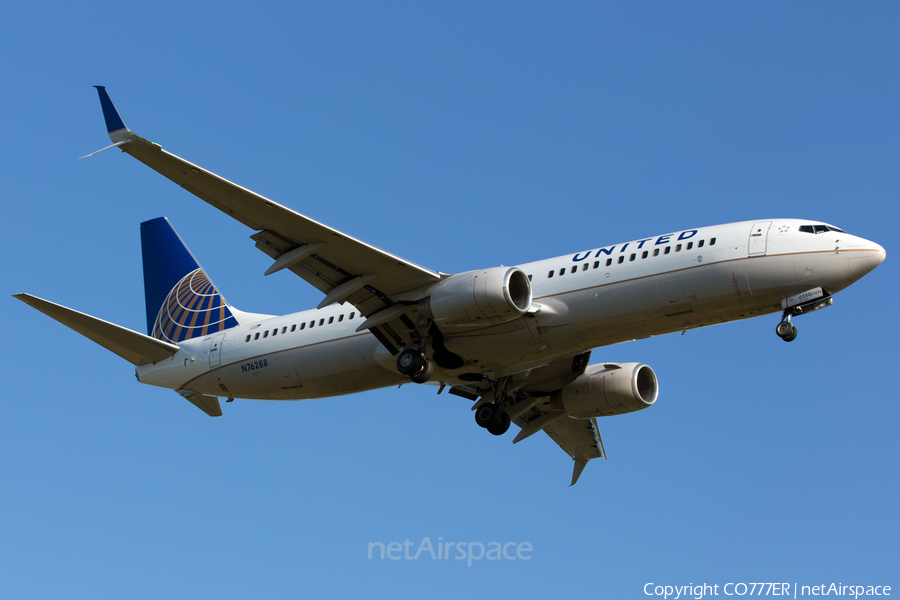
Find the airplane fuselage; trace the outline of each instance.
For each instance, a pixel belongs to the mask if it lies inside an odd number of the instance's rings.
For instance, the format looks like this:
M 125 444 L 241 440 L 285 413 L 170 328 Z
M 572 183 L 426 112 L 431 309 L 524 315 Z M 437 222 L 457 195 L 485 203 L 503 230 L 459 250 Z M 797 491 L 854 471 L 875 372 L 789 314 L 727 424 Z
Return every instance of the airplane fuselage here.
M 771 219 L 684 230 L 521 265 L 531 282 L 536 309 L 524 317 L 488 327 L 449 327 L 444 330 L 446 348 L 464 358 L 467 364 L 455 370 L 436 370 L 432 380 L 453 384 L 461 373 L 481 372 L 497 378 L 537 367 L 556 359 L 603 346 L 778 312 L 785 297 L 819 287 L 832 296 L 876 267 L 884 258 L 884 250 L 877 244 L 810 220 Z M 409 380 L 395 371 L 395 358 L 368 331 L 356 332 L 363 317 L 349 303 L 264 319 L 215 334 L 181 342 L 179 351 L 168 360 L 136 368 L 141 383 L 220 396 L 254 399 L 292 400 L 334 396 L 399 384 Z
M 596 418 L 643 410 L 656 402 L 660 391 L 657 375 L 648 364 L 608 360 L 589 365 L 593 349 L 624 342 L 781 312 L 774 334 L 789 343 L 799 334 L 791 319 L 833 304 L 832 296 L 876 268 L 886 258 L 882 246 L 821 222 L 792 219 L 770 219 L 675 231 L 516 266 L 490 266 L 455 274 L 442 273 L 373 246 L 249 190 L 169 152 L 128 129 L 103 86 L 96 86 L 112 146 L 121 150 L 251 229 L 255 247 L 272 260 L 264 274 L 289 272 L 324 294 L 317 308 L 279 317 L 243 312 L 228 303 L 165 216 L 143 221 L 140 226 L 147 335 L 23 292 L 15 297 L 133 364 L 141 383 L 172 389 L 211 418 L 223 415 L 220 399 L 298 400 L 342 395 L 411 382 L 448 386 L 451 394 L 471 400 L 475 423 L 493 436 L 503 436 L 514 423 L 519 429 L 514 444 L 543 430 L 573 461 L 573 486 L 590 460 L 607 457 Z

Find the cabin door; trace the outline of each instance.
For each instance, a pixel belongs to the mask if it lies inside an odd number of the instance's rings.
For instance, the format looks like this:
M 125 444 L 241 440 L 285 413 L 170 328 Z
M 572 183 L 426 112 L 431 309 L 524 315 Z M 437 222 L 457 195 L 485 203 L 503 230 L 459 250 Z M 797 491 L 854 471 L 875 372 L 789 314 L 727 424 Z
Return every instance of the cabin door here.
M 221 363 L 221 351 L 224 341 L 225 333 L 219 334 L 214 337 L 211 342 L 209 352 L 209 362 L 210 368 L 218 367 Z

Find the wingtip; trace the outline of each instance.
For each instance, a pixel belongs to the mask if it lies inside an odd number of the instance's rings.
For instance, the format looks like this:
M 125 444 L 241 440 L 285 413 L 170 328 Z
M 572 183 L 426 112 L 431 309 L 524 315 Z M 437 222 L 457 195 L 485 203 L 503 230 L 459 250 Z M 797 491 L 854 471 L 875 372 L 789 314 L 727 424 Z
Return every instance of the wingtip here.
M 30 294 L 26 293 L 18 293 L 11 296 L 16 299 L 30 305 L 32 301 L 36 300 L 40 300 L 40 299 Z
M 569 487 L 575 485 L 580 477 L 584 469 L 588 462 L 588 460 L 577 460 L 577 458 L 574 462 L 574 467 L 572 476 L 572 480 Z
M 95 85 L 94 87 L 97 89 L 104 118 L 110 138 L 113 142 L 118 143 L 130 139 L 132 132 L 127 126 L 116 108 L 104 86 Z

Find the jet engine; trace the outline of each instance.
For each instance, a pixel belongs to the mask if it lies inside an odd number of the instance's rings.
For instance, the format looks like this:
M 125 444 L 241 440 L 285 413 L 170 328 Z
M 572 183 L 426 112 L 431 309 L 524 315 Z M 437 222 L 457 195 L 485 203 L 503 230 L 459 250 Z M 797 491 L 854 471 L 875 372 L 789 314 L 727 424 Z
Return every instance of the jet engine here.
M 469 327 L 507 322 L 522 316 L 531 308 L 532 298 L 532 288 L 527 276 L 522 270 L 514 267 L 495 267 L 487 269 L 472 271 L 451 276 L 434 287 L 430 296 L 420 301 L 418 311 L 435 321 L 439 326 L 450 326 Z
M 550 401 L 551 408 L 558 410 L 565 410 L 570 417 L 583 418 L 617 415 L 644 409 L 654 404 L 658 396 L 658 382 L 655 373 L 649 366 L 638 363 L 628 363 L 618 364 L 607 363 L 588 366 L 586 371 L 571 383 L 553 394 Z

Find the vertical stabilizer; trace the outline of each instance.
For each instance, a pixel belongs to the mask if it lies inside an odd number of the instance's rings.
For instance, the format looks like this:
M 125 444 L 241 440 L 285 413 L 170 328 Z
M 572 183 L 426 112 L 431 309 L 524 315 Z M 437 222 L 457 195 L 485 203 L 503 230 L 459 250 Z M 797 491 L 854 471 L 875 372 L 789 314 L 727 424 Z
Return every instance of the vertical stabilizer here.
M 164 216 L 141 224 L 141 236 L 146 310 L 148 333 L 151 337 L 172 343 L 207 335 L 237 326 L 238 322 L 231 309 L 172 226 Z

